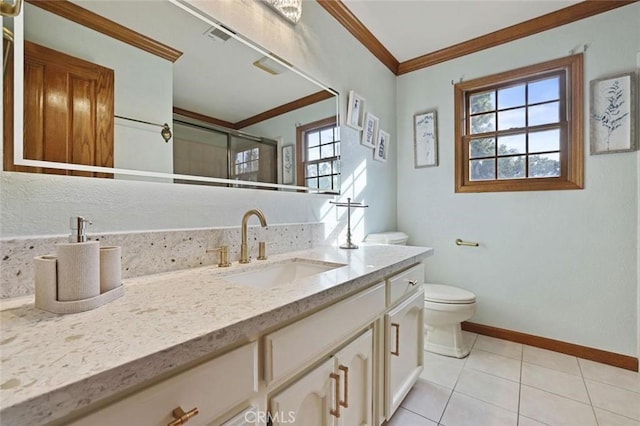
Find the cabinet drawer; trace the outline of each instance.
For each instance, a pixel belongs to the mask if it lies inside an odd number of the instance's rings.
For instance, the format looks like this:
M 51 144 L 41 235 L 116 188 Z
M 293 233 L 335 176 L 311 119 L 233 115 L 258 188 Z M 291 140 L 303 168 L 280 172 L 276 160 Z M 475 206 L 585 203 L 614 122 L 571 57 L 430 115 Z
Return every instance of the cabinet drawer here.
M 265 336 L 265 379 L 269 382 L 278 380 L 296 371 L 344 340 L 357 329 L 370 323 L 385 310 L 385 286 L 383 282 L 369 289 L 279 330 Z
M 421 263 L 413 267 L 388 279 L 387 300 L 387 306 L 391 306 L 407 294 L 415 290 L 424 283 L 424 272 L 425 274 L 424 264 Z
M 177 375 L 121 400 L 74 422 L 72 426 L 88 425 L 93 426 L 134 424 L 154 426 L 166 425 L 173 420 L 172 411 L 179 406 L 186 412 L 197 407 L 200 413 L 189 420 L 189 425 L 206 425 L 235 406 L 251 397 L 257 390 L 258 383 L 257 370 L 257 343 L 251 343 Z

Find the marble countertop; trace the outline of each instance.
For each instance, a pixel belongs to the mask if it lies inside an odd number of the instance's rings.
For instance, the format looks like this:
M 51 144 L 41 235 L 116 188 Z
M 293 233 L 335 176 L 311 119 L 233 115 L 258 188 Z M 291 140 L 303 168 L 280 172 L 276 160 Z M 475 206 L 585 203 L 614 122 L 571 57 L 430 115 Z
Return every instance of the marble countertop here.
M 346 296 L 431 255 L 433 249 L 422 247 L 375 245 L 363 245 L 357 250 L 343 250 L 333 247 L 311 249 L 274 256 L 265 261 L 223 268 L 211 266 L 125 279 L 125 296 L 92 311 L 67 315 L 56 315 L 36 309 L 33 304 L 33 297 L 4 301 L 0 305 L 0 418 L 3 424 L 30 425 L 47 423 L 96 402 L 238 342 L 247 341 L 267 330 Z M 292 258 L 300 258 L 347 265 L 314 276 L 266 289 L 239 286 L 224 280 L 224 275 L 265 267 Z

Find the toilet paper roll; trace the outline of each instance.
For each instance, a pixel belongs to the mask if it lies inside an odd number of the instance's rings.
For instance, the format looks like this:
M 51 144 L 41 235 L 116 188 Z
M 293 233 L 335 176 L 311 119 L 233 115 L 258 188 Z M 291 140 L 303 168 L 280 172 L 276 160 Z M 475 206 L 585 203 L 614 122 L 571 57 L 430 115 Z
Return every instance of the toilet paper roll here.
M 34 257 L 35 263 L 35 306 L 38 308 L 47 310 L 52 301 L 57 300 L 57 259 L 55 255 L 46 255 L 42 256 Z
M 95 241 L 90 242 L 57 244 L 58 272 L 57 270 L 58 282 L 57 300 L 62 301 L 66 301 L 81 300 L 100 295 L 100 265 L 99 242 Z
M 100 293 L 104 293 L 121 285 L 121 246 L 105 246 L 100 248 Z

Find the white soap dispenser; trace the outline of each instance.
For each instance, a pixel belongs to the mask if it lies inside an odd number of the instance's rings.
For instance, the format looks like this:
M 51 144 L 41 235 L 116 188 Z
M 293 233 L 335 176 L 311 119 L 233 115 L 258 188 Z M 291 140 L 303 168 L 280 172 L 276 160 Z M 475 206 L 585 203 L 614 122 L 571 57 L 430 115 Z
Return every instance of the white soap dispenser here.
M 69 243 L 56 244 L 58 265 L 57 278 L 58 287 L 57 292 L 57 300 L 64 301 L 82 300 L 100 295 L 100 254 L 98 241 L 87 241 L 86 228 L 92 222 L 80 216 L 70 218 L 71 234 L 69 238 Z

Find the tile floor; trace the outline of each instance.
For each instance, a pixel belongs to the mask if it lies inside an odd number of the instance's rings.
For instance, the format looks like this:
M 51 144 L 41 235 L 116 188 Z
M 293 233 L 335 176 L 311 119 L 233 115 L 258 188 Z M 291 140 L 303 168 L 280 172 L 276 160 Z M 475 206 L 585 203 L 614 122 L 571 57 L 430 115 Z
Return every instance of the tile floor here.
M 387 425 L 396 426 L 533 426 L 540 425 L 565 426 L 640 426 L 640 374 L 610 366 L 550 351 L 485 336 L 464 332 L 464 337 L 473 345 L 471 354 L 463 359 L 450 358 L 425 352 L 425 367 L 420 379 Z

